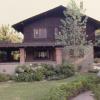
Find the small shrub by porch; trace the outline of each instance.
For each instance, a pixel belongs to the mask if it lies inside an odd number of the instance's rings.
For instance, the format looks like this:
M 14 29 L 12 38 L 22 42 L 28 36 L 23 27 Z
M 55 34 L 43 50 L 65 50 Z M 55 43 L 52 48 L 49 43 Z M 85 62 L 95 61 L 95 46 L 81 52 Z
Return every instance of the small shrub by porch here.
M 73 65 L 67 64 L 52 66 L 54 65 L 41 64 L 37 65 L 39 64 L 32 64 L 34 65 L 25 66 L 25 65 L 17 67 L 16 72 L 15 70 L 15 74 L 13 78 L 15 81 L 22 81 L 26 82 L 33 81 L 39 81 L 44 79 L 49 80 L 54 80 L 63 79 L 74 75 L 75 73 L 75 71 Z
M 10 80 L 11 78 L 11 76 L 6 74 L 0 74 L 0 82 L 5 82 Z

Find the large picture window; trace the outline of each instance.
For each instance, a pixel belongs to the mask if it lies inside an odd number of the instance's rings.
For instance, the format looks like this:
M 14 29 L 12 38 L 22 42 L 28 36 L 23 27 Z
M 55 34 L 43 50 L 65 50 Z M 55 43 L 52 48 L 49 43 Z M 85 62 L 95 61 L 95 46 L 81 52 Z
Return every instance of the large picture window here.
M 48 50 L 38 50 L 34 52 L 34 58 L 37 59 L 43 59 L 41 60 L 45 59 L 48 59 L 49 58 L 49 54 Z
M 33 29 L 34 38 L 47 38 L 47 29 L 45 28 L 37 28 Z

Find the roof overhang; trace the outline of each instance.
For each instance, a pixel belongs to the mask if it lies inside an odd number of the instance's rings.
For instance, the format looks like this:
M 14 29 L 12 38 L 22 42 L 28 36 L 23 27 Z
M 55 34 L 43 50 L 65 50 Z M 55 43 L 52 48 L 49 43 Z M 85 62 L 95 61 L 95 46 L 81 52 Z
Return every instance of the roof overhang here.
M 36 42 L 38 43 L 0 43 L 0 48 L 21 48 L 34 47 L 62 47 L 64 46 L 60 43 L 58 44 L 54 42 L 50 42 L 40 43 Z
M 59 6 L 55 8 L 49 10 L 45 12 L 41 13 L 37 15 L 24 20 L 20 22 L 13 25 L 12 26 L 14 29 L 20 32 L 23 32 L 23 28 L 27 25 L 28 25 L 38 20 L 46 17 L 54 16 L 58 16 L 62 17 L 60 18 L 65 17 L 63 13 L 63 11 L 67 8 L 65 7 L 61 5 L 62 6 Z M 94 19 L 88 16 L 88 22 L 90 22 L 95 25 L 95 28 L 100 28 L 100 21 Z

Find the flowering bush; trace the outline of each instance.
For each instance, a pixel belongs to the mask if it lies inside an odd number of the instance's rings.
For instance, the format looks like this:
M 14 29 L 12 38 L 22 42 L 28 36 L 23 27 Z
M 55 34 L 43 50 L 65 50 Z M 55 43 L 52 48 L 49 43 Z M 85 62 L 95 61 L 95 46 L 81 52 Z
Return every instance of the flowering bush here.
M 33 64 L 29 65 L 26 66 L 24 65 L 22 66 L 18 66 L 16 69 L 15 74 L 13 79 L 16 81 L 26 81 L 24 82 L 29 81 L 39 81 L 45 79 L 50 80 L 66 78 L 71 76 L 74 75 L 74 71 L 75 73 L 73 66 L 68 64 L 64 64 L 59 66 L 55 66 L 48 64 L 49 65 L 45 64 L 38 64 L 40 65 L 36 64 Z

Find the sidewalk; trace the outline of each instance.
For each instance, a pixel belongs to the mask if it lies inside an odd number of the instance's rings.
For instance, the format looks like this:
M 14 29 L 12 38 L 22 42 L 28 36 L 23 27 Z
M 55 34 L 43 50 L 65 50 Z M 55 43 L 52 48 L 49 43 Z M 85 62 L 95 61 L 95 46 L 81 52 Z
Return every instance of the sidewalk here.
M 95 100 L 93 97 L 91 92 L 90 91 L 86 91 L 88 92 L 85 92 L 70 100 Z

